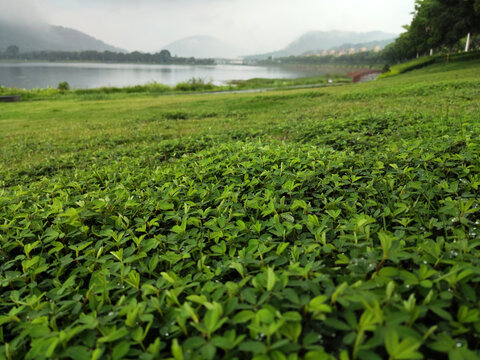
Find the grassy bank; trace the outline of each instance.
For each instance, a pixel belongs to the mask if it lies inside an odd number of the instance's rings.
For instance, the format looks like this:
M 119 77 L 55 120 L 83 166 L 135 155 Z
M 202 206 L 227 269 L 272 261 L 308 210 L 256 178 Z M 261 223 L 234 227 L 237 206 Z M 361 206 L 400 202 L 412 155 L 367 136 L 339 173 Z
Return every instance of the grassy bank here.
M 439 54 L 432 56 L 426 56 L 392 66 L 390 70 L 383 73 L 379 78 L 384 78 L 394 76 L 418 69 L 424 68 L 434 64 L 449 65 L 449 70 L 452 70 L 452 64 L 457 64 L 457 68 L 462 68 L 466 65 L 463 63 L 471 63 L 480 60 L 480 51 L 471 51 L 467 53 Z
M 217 86 L 209 82 L 202 79 L 193 78 L 186 82 L 181 82 L 174 86 L 170 86 L 154 82 L 143 85 L 124 87 L 106 87 L 87 89 L 61 89 L 59 84 L 59 88 L 31 89 L 32 90 L 12 88 L 0 87 L 0 96 L 5 95 L 21 95 L 23 101 L 34 100 L 57 99 L 104 99 L 110 97 L 130 97 L 136 95 L 155 95 L 172 94 L 192 92 L 224 91 L 234 89 L 230 86 Z
M 71 358 L 76 359 L 124 358 L 219 359 L 475 359 L 480 356 L 479 263 L 480 110 L 479 105 L 480 67 L 478 61 L 459 64 L 435 66 L 361 85 L 248 94 L 165 96 L 143 95 L 92 100 L 73 97 L 0 105 L 0 357 L 15 359 Z
M 105 87 L 89 89 L 80 89 L 66 90 L 50 88 L 44 89 L 31 89 L 33 90 L 0 87 L 0 96 L 15 95 L 21 95 L 22 101 L 37 100 L 56 99 L 97 100 L 106 99 L 115 97 L 119 98 L 130 97 L 138 95 L 142 96 L 159 95 L 169 95 L 204 92 L 215 92 L 269 88 L 275 88 L 280 89 L 295 86 L 304 86 L 326 84 L 329 79 L 333 80 L 335 84 L 348 83 L 352 81 L 345 75 L 322 76 L 288 79 L 272 79 L 258 78 L 247 80 L 237 80 L 231 81 L 224 85 L 217 85 L 200 78 L 193 78 L 188 81 L 179 83 L 174 86 L 170 86 L 154 82 L 149 84 L 126 87 Z
M 346 83 L 350 83 L 351 79 L 345 75 L 326 75 L 328 76 L 306 77 L 302 78 L 286 79 L 275 79 L 257 78 L 246 80 L 237 80 L 231 81 L 228 83 L 238 89 L 247 89 L 270 88 L 279 88 L 297 86 L 304 86 L 312 85 L 327 84 L 328 80 L 332 80 L 336 84 Z

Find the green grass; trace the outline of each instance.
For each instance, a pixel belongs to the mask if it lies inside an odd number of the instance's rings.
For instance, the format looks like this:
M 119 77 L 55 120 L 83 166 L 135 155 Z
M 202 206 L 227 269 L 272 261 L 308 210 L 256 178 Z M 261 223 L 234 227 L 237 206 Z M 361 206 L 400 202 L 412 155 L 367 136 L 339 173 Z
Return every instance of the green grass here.
M 390 70 L 380 75 L 379 78 L 384 78 L 394 76 L 408 72 L 413 70 L 422 68 L 433 64 L 437 61 L 437 57 L 433 56 L 425 56 L 420 58 L 412 60 L 407 62 L 392 66 Z
M 426 56 L 396 65 L 392 66 L 390 70 L 380 75 L 379 78 L 385 78 L 394 76 L 418 69 L 424 68 L 429 66 L 434 69 L 436 68 L 430 66 L 434 64 L 448 65 L 448 71 L 450 71 L 467 66 L 476 62 L 480 59 L 480 51 L 471 51 L 467 53 L 449 54 L 439 54 L 431 56 Z M 458 66 L 451 66 L 455 64 Z
M 128 87 L 105 87 L 89 89 L 76 89 L 71 91 L 51 88 L 43 89 L 34 89 L 32 90 L 0 87 L 0 95 L 21 95 L 23 101 L 34 100 L 57 99 L 55 98 L 63 99 L 68 98 L 79 99 L 104 99 L 111 96 L 120 97 L 130 97 L 134 95 L 157 95 L 172 94 L 186 92 L 211 91 L 229 90 L 231 87 L 222 86 L 216 86 L 201 79 L 192 78 L 190 81 L 179 83 L 174 87 L 154 82 L 143 85 L 132 86 Z
M 347 83 L 351 82 L 351 79 L 343 75 L 326 75 L 328 76 L 311 77 L 288 79 L 273 79 L 257 78 L 246 80 L 238 80 L 230 81 L 229 84 L 233 85 L 239 89 L 273 88 L 277 88 L 297 86 L 305 86 L 312 85 L 327 84 L 328 78 L 332 79 L 334 83 Z
M 160 96 L 153 94 L 117 97 L 113 93 L 96 100 L 74 96 L 0 105 L 0 358 L 15 359 L 251 359 L 475 359 L 480 357 L 479 260 L 480 113 L 479 104 L 480 62 L 458 64 L 433 66 L 375 82 L 327 88 L 275 91 L 258 94 Z
M 193 78 L 185 82 L 180 82 L 174 86 L 170 86 L 154 82 L 143 85 L 124 87 L 104 87 L 89 89 L 84 89 L 64 90 L 51 88 L 43 89 L 35 89 L 29 90 L 25 89 L 9 88 L 0 86 L 0 96 L 15 95 L 20 95 L 23 101 L 38 100 L 60 99 L 89 100 L 103 100 L 111 98 L 130 98 L 134 96 L 146 96 L 171 95 L 188 93 L 209 92 L 219 92 L 241 90 L 269 88 L 275 88 L 298 87 L 323 84 L 327 84 L 327 79 L 332 78 L 335 84 L 339 84 L 351 82 L 349 78 L 341 75 L 327 76 L 321 76 L 304 78 L 284 79 L 271 79 L 259 78 L 247 80 L 237 80 L 231 81 L 225 85 L 215 85 L 200 78 Z

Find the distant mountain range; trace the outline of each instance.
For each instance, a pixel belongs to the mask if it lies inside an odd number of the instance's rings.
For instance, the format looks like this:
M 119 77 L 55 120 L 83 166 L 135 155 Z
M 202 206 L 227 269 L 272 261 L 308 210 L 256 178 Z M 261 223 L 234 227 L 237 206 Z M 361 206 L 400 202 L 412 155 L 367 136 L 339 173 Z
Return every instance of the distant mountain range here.
M 276 57 L 296 56 L 308 53 L 339 48 L 344 46 L 355 47 L 361 44 L 372 44 L 378 42 L 378 45 L 383 46 L 394 40 L 398 36 L 395 34 L 376 31 L 363 33 L 339 31 L 313 31 L 305 34 L 288 45 L 285 49 L 273 52 L 257 55 L 247 56 L 246 59 L 265 59 L 271 56 Z
M 0 50 L 4 50 L 11 45 L 19 46 L 20 52 L 45 51 L 78 51 L 93 50 L 103 52 L 103 51 L 124 52 L 124 50 L 107 44 L 88 35 L 79 31 L 69 28 L 44 24 L 27 25 L 23 24 L 12 24 L 4 21 L 0 23 Z
M 105 51 L 120 52 L 125 52 L 125 50 L 113 46 L 79 31 L 69 28 L 44 24 L 15 24 L 0 20 L 0 51 L 4 50 L 11 45 L 15 45 L 19 47 L 21 53 L 36 51 L 64 51 L 68 52 L 92 50 L 101 52 Z M 398 35 L 379 31 L 362 33 L 339 31 L 313 31 L 305 34 L 281 50 L 268 53 L 243 57 L 252 60 L 266 59 L 270 56 L 277 57 L 317 53 L 320 51 L 343 48 L 358 48 L 362 46 L 369 48 L 379 45 L 383 47 L 394 40 Z M 171 54 L 181 57 L 210 58 L 234 58 L 244 55 L 245 51 L 212 36 L 191 36 L 176 41 L 167 45 L 162 48 L 170 51 Z
M 210 36 L 191 36 L 176 41 L 165 46 L 161 49 L 169 50 L 172 55 L 176 55 L 182 57 L 209 58 L 234 58 L 246 53 L 241 49 L 229 44 L 217 38 Z
M 393 41 L 398 35 L 379 31 L 362 33 L 339 31 L 315 31 L 307 33 L 288 45 L 285 49 L 273 52 L 257 55 L 243 57 L 251 60 L 265 59 L 270 56 L 279 57 L 312 53 L 317 53 L 318 51 L 343 48 L 359 48 L 364 46 L 368 48 L 372 48 L 377 45 L 384 47 Z M 185 57 L 208 58 L 233 58 L 244 55 L 245 51 L 212 36 L 193 36 L 181 39 L 163 47 L 168 50 L 174 55 Z

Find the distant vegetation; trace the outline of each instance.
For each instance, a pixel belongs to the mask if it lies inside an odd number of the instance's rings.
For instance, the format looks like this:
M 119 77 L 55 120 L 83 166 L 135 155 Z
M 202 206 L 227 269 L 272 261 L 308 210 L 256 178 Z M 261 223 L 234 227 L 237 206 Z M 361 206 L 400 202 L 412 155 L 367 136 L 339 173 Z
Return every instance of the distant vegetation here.
M 70 52 L 58 51 L 45 51 L 22 53 L 18 46 L 12 44 L 4 52 L 0 52 L 0 59 L 8 60 L 37 61 L 49 61 L 53 62 L 66 61 L 81 61 L 110 63 L 134 63 L 157 64 L 181 64 L 204 65 L 210 65 L 214 64 L 214 59 L 203 59 L 187 58 L 172 56 L 168 50 L 163 50 L 154 54 L 138 52 L 138 51 L 129 53 L 106 51 L 102 52 L 94 51 Z
M 309 56 L 294 56 L 279 58 L 271 58 L 258 62 L 261 64 L 297 64 L 320 65 L 355 66 L 380 66 L 386 63 L 382 52 L 366 51 L 353 54 L 349 54 L 338 56 L 334 55 L 318 56 L 311 55 Z

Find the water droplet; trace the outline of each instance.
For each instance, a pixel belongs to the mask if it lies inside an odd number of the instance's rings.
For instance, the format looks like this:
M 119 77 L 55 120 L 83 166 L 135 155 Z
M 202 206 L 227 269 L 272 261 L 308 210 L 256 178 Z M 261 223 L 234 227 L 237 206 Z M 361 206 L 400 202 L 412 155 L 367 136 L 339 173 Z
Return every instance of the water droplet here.
M 259 333 L 261 334 L 258 334 L 256 339 L 259 340 L 261 340 L 265 338 L 265 334 Z

